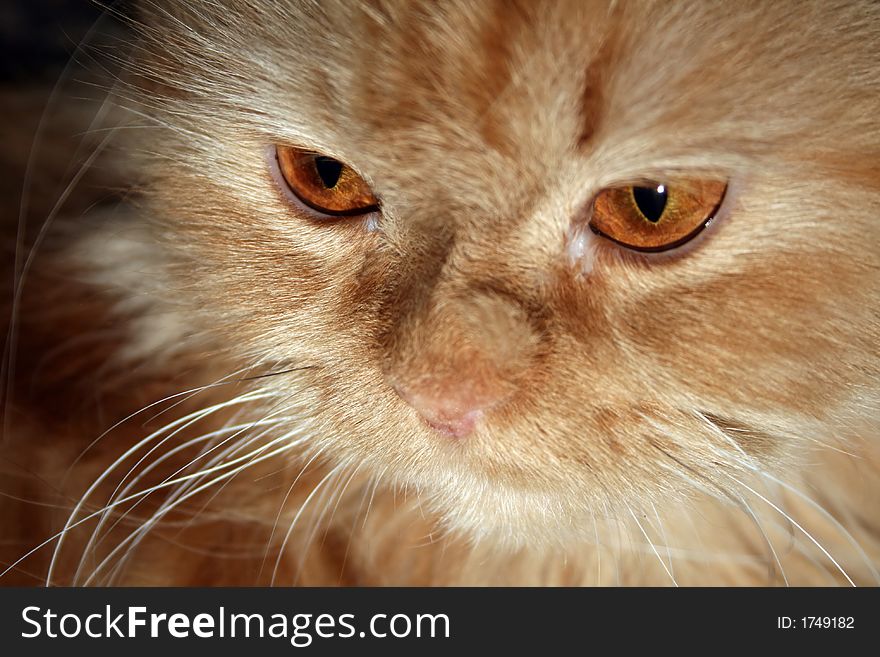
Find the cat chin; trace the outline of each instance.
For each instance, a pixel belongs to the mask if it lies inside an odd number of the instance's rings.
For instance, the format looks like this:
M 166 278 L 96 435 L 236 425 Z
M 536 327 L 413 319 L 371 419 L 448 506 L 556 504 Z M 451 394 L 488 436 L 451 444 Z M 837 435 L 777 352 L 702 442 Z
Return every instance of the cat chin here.
M 502 491 L 485 496 L 495 500 L 495 505 L 484 500 L 460 501 L 451 508 L 439 511 L 443 528 L 447 533 L 460 538 L 472 545 L 506 553 L 561 554 L 575 553 L 586 545 L 596 544 L 598 528 L 603 528 L 602 534 L 606 534 L 609 526 L 630 524 L 629 513 L 644 516 L 644 511 L 629 511 L 642 508 L 639 503 L 621 504 L 621 508 L 609 512 L 609 508 L 585 503 L 578 509 L 567 508 L 558 496 L 535 494 L 512 494 Z
M 423 491 L 421 496 L 440 519 L 440 524 L 445 532 L 473 545 L 511 553 L 526 551 L 536 553 L 566 553 L 596 542 L 597 528 L 622 522 L 629 523 L 631 513 L 640 516 L 653 512 L 651 503 L 641 499 L 615 500 L 605 499 L 599 494 L 572 495 L 572 491 L 531 491 L 508 488 L 502 485 L 488 483 L 482 486 L 469 484 L 444 491 Z M 662 508 L 684 508 L 691 500 L 654 500 Z

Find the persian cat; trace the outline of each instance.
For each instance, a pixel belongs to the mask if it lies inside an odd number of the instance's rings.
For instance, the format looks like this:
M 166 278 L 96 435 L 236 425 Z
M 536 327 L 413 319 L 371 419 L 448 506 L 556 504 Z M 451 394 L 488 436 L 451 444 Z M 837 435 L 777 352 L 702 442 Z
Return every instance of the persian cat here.
M 204 0 L 111 7 L 78 49 L 49 100 L 23 88 L 4 92 L 4 274 L 3 440 L 0 452 L 1 583 L 171 585 L 877 585 L 880 560 L 880 5 L 874 2 L 327 1 Z

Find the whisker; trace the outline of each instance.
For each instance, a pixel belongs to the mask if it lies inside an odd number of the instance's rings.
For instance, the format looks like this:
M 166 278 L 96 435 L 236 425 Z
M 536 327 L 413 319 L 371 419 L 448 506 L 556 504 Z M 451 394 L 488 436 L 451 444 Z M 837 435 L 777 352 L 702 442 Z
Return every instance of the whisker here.
M 766 503 L 788 520 L 808 538 L 834 565 L 845 578 L 851 586 L 855 587 L 855 584 L 846 572 L 828 551 L 805 529 L 787 513 L 767 498 L 756 491 L 740 480 L 726 472 L 722 471 L 728 477 Z
M 108 467 L 89 487 L 80 499 L 67 521 L 63 530 L 57 535 L 58 539 L 50 563 L 46 579 L 46 585 L 50 586 L 53 573 L 58 558 L 67 532 L 85 502 L 91 495 L 112 472 L 128 458 L 167 430 L 192 422 L 194 418 L 201 419 L 212 413 L 229 406 L 265 396 L 265 392 L 255 397 L 250 397 L 255 393 L 247 393 L 232 400 L 190 414 L 172 422 L 148 436 L 127 450 Z
M 293 448 L 301 444 L 306 439 L 303 435 L 309 425 L 301 423 L 296 429 L 287 432 L 281 437 L 271 440 L 261 448 L 253 451 L 249 454 L 231 461 L 226 461 L 229 457 L 249 447 L 271 431 L 276 423 L 283 422 L 286 418 L 268 421 L 268 415 L 263 418 L 268 426 L 265 430 L 244 440 L 235 442 L 213 458 L 209 460 L 204 469 L 195 473 L 195 477 L 188 480 L 170 495 L 163 503 L 159 510 L 166 506 L 175 508 L 179 506 L 178 499 L 187 497 L 188 491 L 199 485 L 210 471 L 231 462 L 241 461 L 256 457 L 260 452 L 280 442 L 290 441 L 295 436 L 300 438 L 290 442 L 289 447 Z M 243 468 L 226 480 L 215 493 L 215 496 L 245 468 Z M 270 414 L 290 398 L 289 395 L 267 412 Z M 130 551 L 135 548 L 145 534 L 132 541 Z M 231 436 L 212 448 L 212 450 L 231 440 Z M 211 450 L 200 454 L 197 459 L 206 456 Z M 190 466 L 195 459 L 191 463 L 176 472 L 181 472 Z M 213 497 L 203 504 L 203 509 L 210 501 Z M 181 532 L 185 529 L 187 525 L 182 525 Z M 193 523 L 194 517 L 187 522 Z M 136 504 L 140 502 L 144 498 L 140 498 Z
M 651 506 L 658 523 L 658 527 L 665 546 L 666 546 L 667 556 L 669 564 L 669 571 L 674 577 L 674 568 L 667 535 L 661 519 L 656 507 L 652 501 Z
M 270 582 L 270 586 L 274 586 L 277 575 L 286 546 L 299 519 L 306 508 L 315 495 L 331 477 L 335 475 L 343 466 L 343 464 L 338 464 L 327 473 L 312 490 L 306 498 L 289 526 L 281 545 L 278 553 Z
M 280 505 L 274 520 L 270 534 L 266 544 L 266 548 L 263 560 L 260 568 L 259 575 L 261 576 L 267 560 L 279 521 L 287 502 L 295 487 L 304 473 L 306 472 L 308 468 L 323 452 L 323 447 L 318 449 L 315 453 L 305 464 L 290 485 Z
M 750 519 L 760 534 L 765 545 L 779 569 L 780 574 L 787 588 L 789 583 L 777 551 L 751 506 L 741 495 L 736 495 L 701 473 L 694 467 L 685 463 L 668 452 L 659 445 L 651 441 L 651 445 L 667 458 L 678 466 L 669 470 L 687 482 L 697 490 L 703 491 L 711 497 L 725 503 L 730 503 L 744 512 Z M 732 444 L 742 458 L 737 458 L 736 463 L 741 464 L 745 457 L 748 466 L 750 459 L 736 442 L 726 435 L 706 417 L 697 411 L 697 415 L 710 425 L 711 430 L 719 432 L 726 442 Z M 773 565 L 768 563 L 769 571 L 769 579 L 773 579 Z
M 307 552 L 316 534 L 322 525 L 330 525 L 340 502 L 348 486 L 357 474 L 361 464 L 358 464 L 341 489 L 334 493 L 328 500 L 327 504 L 320 514 L 316 518 L 312 531 L 306 540 L 302 555 L 297 566 L 297 574 L 294 580 L 294 586 L 298 583 L 302 572 Z M 330 504 L 335 497 L 335 503 L 329 516 L 326 520 L 324 519 Z M 324 538 L 318 547 L 322 547 L 324 543 Z
M 761 476 L 769 479 L 787 490 L 805 502 L 829 521 L 847 540 L 858 553 L 868 568 L 873 577 L 880 583 L 880 575 L 869 557 L 860 544 L 855 538 L 842 524 L 842 523 L 823 507 L 811 498 L 794 487 L 778 479 L 769 473 L 758 470 L 757 473 Z
M 215 386 L 219 384 L 219 381 L 214 383 L 190 389 L 170 395 L 149 404 L 130 414 L 113 424 L 90 443 L 74 460 L 65 473 L 63 480 L 64 482 L 75 467 L 85 456 L 93 448 L 104 438 L 116 429 L 123 425 L 134 418 L 138 415 L 158 405 L 170 400 L 183 396 L 192 395 Z
M 200 442 L 208 441 L 229 431 L 235 430 L 234 434 L 211 449 L 215 449 L 257 425 L 263 426 L 267 424 L 269 428 L 244 443 L 243 447 L 257 440 L 263 436 L 275 426 L 284 422 L 287 418 L 283 418 L 229 427 L 192 439 L 170 450 L 152 463 L 128 483 L 118 494 L 124 496 L 145 476 L 152 470 L 176 454 Z M 104 539 L 97 537 L 104 523 L 106 516 L 102 516 L 83 552 L 83 559 L 92 550 L 97 548 Z M 107 530 L 105 536 L 110 534 L 131 512 L 149 496 L 143 496 L 121 514 Z M 200 457 L 196 457 L 187 464 L 179 468 L 173 473 L 165 478 L 162 483 L 165 483 L 187 469 Z M 80 565 L 76 572 L 75 579 L 78 579 L 83 562 L 81 560 Z M 203 452 L 200 456 L 206 456 L 211 451 Z M 222 457 L 216 461 L 212 461 L 212 465 L 220 461 Z M 110 499 L 114 498 L 118 493 L 114 492 Z
M 674 586 L 678 587 L 678 583 L 657 550 L 655 544 L 653 543 L 631 508 L 627 504 L 627 509 L 639 528 L 644 537 L 648 542 L 651 547 L 654 554 L 660 563 L 667 575 L 668 575 Z
M 223 472 L 213 479 L 193 489 L 184 496 L 177 499 L 173 505 L 166 505 L 161 508 L 146 522 L 128 537 L 119 543 L 95 569 L 83 585 L 88 585 L 91 581 L 116 555 L 137 537 L 145 534 L 163 517 L 184 501 L 228 478 L 237 475 L 241 470 L 278 455 L 296 447 L 296 443 L 289 443 L 279 448 L 260 455 L 268 446 L 264 446 L 247 455 L 235 460 L 245 462 L 230 471 Z M 204 478 L 208 471 L 182 477 L 166 484 L 153 487 L 129 497 L 135 498 L 161 488 L 176 484 L 183 480 L 188 480 L 197 476 Z M 234 462 L 229 463 L 210 469 L 216 472 Z M 259 458 L 254 458 L 255 453 Z M 121 499 L 120 503 L 126 501 Z
M 294 419 L 286 416 L 276 417 L 275 414 L 292 395 L 290 395 L 275 404 L 259 419 L 231 427 L 225 427 L 188 441 L 177 447 L 172 449 L 148 466 L 124 488 L 121 494 L 125 494 L 144 476 L 173 455 L 187 447 L 200 442 L 208 442 L 207 447 L 196 456 L 169 476 L 166 480 L 174 477 L 191 466 L 199 460 L 205 458 L 215 451 L 245 432 L 259 426 L 268 426 L 269 428 L 247 441 L 245 445 L 249 444 L 265 434 L 273 426 Z M 147 453 L 122 479 L 110 499 L 116 495 L 122 483 L 134 469 L 165 442 L 173 436 L 169 435 Z M 211 446 L 214 438 L 218 438 L 229 431 L 233 431 L 232 435 Z M 212 465 L 223 459 L 228 452 L 224 452 L 221 456 L 210 461 Z M 138 504 L 145 498 L 141 498 L 134 506 Z M 184 427 L 180 427 L 175 433 L 179 432 Z
M 66 199 L 70 192 L 106 144 L 103 140 L 96 151 L 68 185 L 62 196 L 43 223 L 37 239 L 26 257 L 24 253 L 30 197 L 37 155 L 40 150 L 52 108 L 56 106 L 65 81 L 69 78 L 77 63 L 76 56 L 95 35 L 104 15 L 94 21 L 75 48 L 51 90 L 39 119 L 25 166 L 22 185 L 14 247 L 13 280 L 9 322 L 0 369 L 0 383 L 4 384 L 3 415 L 3 437 L 9 437 L 9 408 L 12 396 L 12 383 L 14 376 L 17 346 L 18 318 L 21 300 L 21 289 L 35 251 L 54 215 Z M 103 110 L 106 98 L 99 112 Z
M 372 481 L 368 480 L 367 484 L 363 486 L 363 494 L 358 508 L 352 517 L 352 524 L 346 544 L 346 548 L 341 562 L 339 576 L 337 581 L 337 585 L 341 584 L 342 578 L 344 574 L 356 529 L 357 520 L 361 517 L 370 492 Z

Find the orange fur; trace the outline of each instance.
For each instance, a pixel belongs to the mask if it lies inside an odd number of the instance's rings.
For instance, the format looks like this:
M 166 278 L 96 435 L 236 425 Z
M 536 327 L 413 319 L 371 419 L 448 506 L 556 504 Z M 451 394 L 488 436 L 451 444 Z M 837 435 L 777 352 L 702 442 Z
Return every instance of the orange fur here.
M 880 404 L 880 176 L 880 10 L 872 2 L 811 3 L 392 2 L 226 2 L 147 4 L 134 22 L 137 44 L 110 96 L 119 128 L 100 176 L 122 171 L 130 196 L 115 206 L 62 212 L 27 279 L 16 318 L 19 340 L 2 470 L 3 560 L 16 565 L 0 582 L 45 581 L 54 543 L 18 559 L 73 520 L 52 567 L 51 583 L 211 584 L 877 584 L 880 564 L 880 457 L 876 438 Z M 723 217 L 678 255 L 653 257 L 630 253 L 589 234 L 585 252 L 569 258 L 572 235 L 585 228 L 591 198 L 610 184 L 680 177 L 731 181 Z M 322 224 L 289 202 L 269 174 L 267 147 L 278 143 L 313 149 L 349 163 L 371 184 L 383 207 L 376 231 L 355 219 Z M 403 384 L 451 399 L 464 394 L 496 400 L 471 436 L 451 439 L 427 427 L 394 389 Z M 214 404 L 227 406 L 165 433 L 108 469 L 129 448 L 162 426 Z M 38 203 L 31 214 L 36 227 L 51 210 Z M 79 507 L 76 502 L 103 472 L 109 473 Z M 237 458 L 252 465 L 229 478 Z

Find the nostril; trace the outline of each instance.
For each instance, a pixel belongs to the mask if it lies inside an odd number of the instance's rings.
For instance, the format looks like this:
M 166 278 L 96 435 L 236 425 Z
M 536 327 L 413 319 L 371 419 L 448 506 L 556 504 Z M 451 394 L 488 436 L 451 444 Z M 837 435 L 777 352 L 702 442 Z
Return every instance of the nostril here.
M 486 410 L 500 402 L 499 396 L 467 392 L 460 389 L 452 390 L 435 384 L 423 389 L 407 388 L 397 385 L 393 386 L 398 395 L 417 412 L 428 426 L 443 434 L 461 438 L 471 433 Z

